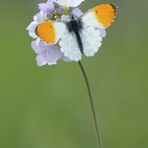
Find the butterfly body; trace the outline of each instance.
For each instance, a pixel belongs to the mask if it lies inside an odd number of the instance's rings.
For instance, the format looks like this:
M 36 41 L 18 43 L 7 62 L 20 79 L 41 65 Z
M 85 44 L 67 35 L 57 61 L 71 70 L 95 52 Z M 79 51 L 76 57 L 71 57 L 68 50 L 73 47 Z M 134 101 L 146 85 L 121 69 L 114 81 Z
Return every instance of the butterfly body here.
M 80 34 L 83 29 L 83 24 L 81 19 L 74 19 L 73 15 L 72 17 L 72 20 L 66 23 L 67 28 L 69 32 L 70 33 L 74 33 L 78 44 L 79 48 L 81 52 L 82 54 L 83 52 L 83 45 L 82 40 Z
M 64 54 L 67 57 L 71 60 L 75 61 L 79 61 L 81 58 L 83 54 L 87 56 L 92 56 L 98 51 L 102 44 L 102 35 L 101 31 L 103 31 L 111 25 L 111 24 L 114 20 L 116 13 L 117 9 L 115 5 L 108 3 L 106 4 L 98 5 L 87 12 L 81 17 L 77 19 L 75 19 L 72 15 L 72 19 L 68 22 L 62 22 L 52 21 L 50 20 L 39 25 L 37 27 L 36 31 L 38 36 L 43 40 L 49 44 L 54 44 L 58 43 L 60 47 L 60 49 Z

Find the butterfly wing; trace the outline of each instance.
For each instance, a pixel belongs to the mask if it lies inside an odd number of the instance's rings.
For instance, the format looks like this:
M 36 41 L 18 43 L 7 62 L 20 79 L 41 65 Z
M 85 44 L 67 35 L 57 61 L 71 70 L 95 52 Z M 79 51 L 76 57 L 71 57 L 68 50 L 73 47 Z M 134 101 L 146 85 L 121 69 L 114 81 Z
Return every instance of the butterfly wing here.
M 98 51 L 102 44 L 102 37 L 100 31 L 96 29 L 93 27 L 84 26 L 83 31 L 81 33 L 81 37 L 83 45 L 83 50 L 84 54 L 88 57 L 90 56 L 94 56 L 94 54 Z
M 39 37 L 40 38 L 47 43 L 51 45 L 54 44 L 56 44 L 59 40 L 60 49 L 66 57 L 67 57 L 71 60 L 75 61 L 79 61 L 81 58 L 81 53 L 78 46 L 76 39 L 76 37 L 74 33 L 70 33 L 67 28 L 65 23 L 59 22 L 48 20 L 43 23 L 39 24 L 36 29 L 36 33 Z
M 51 45 L 56 44 L 63 35 L 66 29 L 66 25 L 64 23 L 60 22 L 58 22 L 49 20 L 47 21 L 46 21 L 38 25 L 36 29 L 36 33 L 38 36 L 40 38 L 47 43 Z
M 69 32 L 67 28 L 66 30 L 62 37 L 61 36 L 61 41 L 60 39 L 59 44 L 61 48 L 60 50 L 64 53 L 64 55 L 70 59 L 70 60 L 78 62 L 76 61 L 79 61 L 81 59 L 82 55 L 78 45 L 78 43 L 76 39 L 76 36 L 74 32 Z
M 114 20 L 117 12 L 117 6 L 111 3 L 105 3 L 107 4 L 102 4 L 95 7 L 90 10 L 82 16 L 82 19 L 83 23 L 87 25 L 88 26 L 99 27 L 108 28 Z
M 81 33 L 82 43 L 83 41 L 84 54 L 87 56 L 92 56 L 98 51 L 102 44 L 102 39 L 105 35 L 106 33 L 105 29 L 109 27 L 114 20 L 116 13 L 117 8 L 115 5 L 111 4 L 103 4 L 98 6 L 97 6 L 88 11 L 87 13 L 82 16 L 82 20 L 84 27 Z
M 106 32 L 103 30 L 105 29 L 111 25 L 111 24 L 114 20 L 116 13 L 116 6 L 112 4 L 104 4 L 97 6 L 90 10 L 85 14 L 83 15 L 81 19 L 83 26 L 82 31 L 81 29 L 80 36 L 82 41 L 84 53 L 87 56 L 92 56 L 98 51 L 101 46 L 102 37 L 104 36 L 102 34 L 100 30 L 101 28 L 102 32 Z M 59 40 L 59 44 L 61 48 L 61 50 L 64 54 L 67 57 L 71 60 L 75 61 L 79 61 L 80 60 L 82 55 L 77 41 L 76 34 L 73 32 L 69 32 L 65 23 L 59 22 L 48 20 L 43 23 L 39 24 L 36 29 L 36 33 L 41 39 L 50 44 L 56 44 Z

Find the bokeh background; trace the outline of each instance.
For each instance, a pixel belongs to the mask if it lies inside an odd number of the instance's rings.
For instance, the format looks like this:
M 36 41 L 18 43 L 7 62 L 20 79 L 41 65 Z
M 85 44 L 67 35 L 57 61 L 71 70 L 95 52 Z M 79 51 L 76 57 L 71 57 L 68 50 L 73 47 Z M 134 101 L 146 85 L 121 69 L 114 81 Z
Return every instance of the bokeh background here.
M 68 63 L 60 62 L 55 66 L 45 66 L 40 68 L 36 66 L 35 55 L 30 47 L 31 39 L 28 35 L 25 29 L 32 19 L 32 16 L 38 12 L 37 5 L 41 0 L 15 0 L 11 1 L 1 1 L 0 6 L 0 148 L 96 148 L 95 133 L 91 116 L 90 108 L 85 83 L 77 63 Z M 148 58 L 148 27 L 148 21 L 147 17 L 148 11 L 148 1 L 144 0 L 111 0 L 119 6 L 118 16 L 115 22 L 108 30 L 108 36 L 103 40 L 103 45 L 99 52 L 92 58 L 83 58 L 82 62 L 85 66 L 90 83 L 94 99 L 97 115 L 101 126 L 102 138 L 104 148 L 148 148 Z M 98 0 L 86 0 L 81 7 L 84 12 L 95 5 L 109 1 Z

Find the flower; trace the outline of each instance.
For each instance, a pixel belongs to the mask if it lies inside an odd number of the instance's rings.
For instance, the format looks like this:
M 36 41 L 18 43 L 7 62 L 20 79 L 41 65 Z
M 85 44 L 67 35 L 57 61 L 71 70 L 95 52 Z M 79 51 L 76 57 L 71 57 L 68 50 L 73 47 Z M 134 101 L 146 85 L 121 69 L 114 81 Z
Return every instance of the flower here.
M 31 45 L 34 51 L 37 55 L 36 58 L 37 64 L 38 66 L 42 66 L 47 64 L 49 65 L 53 65 L 57 63 L 57 61 L 61 59 L 66 62 L 70 62 L 71 60 L 65 56 L 57 46 L 58 45 L 50 45 L 46 43 L 39 38 L 36 33 L 36 27 L 40 24 L 49 19 L 53 19 L 54 20 L 59 19 L 64 22 L 70 21 L 70 11 L 75 17 L 79 17 L 84 13 L 78 8 L 74 8 L 81 4 L 84 0 L 49 0 L 45 3 L 40 3 L 38 6 L 40 12 L 36 14 L 33 18 L 33 20 L 29 25 L 26 30 L 27 30 L 29 35 L 35 40 L 33 41 L 32 41 Z M 58 7 L 54 5 L 55 3 L 59 5 L 59 7 Z M 67 7 L 66 11 L 65 13 L 65 7 Z M 70 7 L 72 8 L 69 8 Z
M 70 16 L 68 15 L 62 15 L 61 18 L 62 23 L 63 22 L 67 22 L 70 21 Z
M 38 6 L 40 10 L 46 13 L 47 13 L 48 17 L 50 16 L 51 17 L 53 13 L 55 8 L 54 5 L 53 0 L 48 0 L 47 3 L 40 3 Z
M 106 30 L 105 29 L 100 27 L 101 28 L 96 28 L 98 31 L 99 29 L 100 35 L 102 38 L 106 37 Z
M 53 65 L 57 64 L 57 61 L 61 59 L 62 59 L 66 62 L 69 62 L 70 60 L 64 56 L 62 52 L 54 45 L 51 45 L 47 44 L 43 41 L 38 41 L 40 42 L 33 41 L 31 45 L 34 51 L 37 55 L 36 59 L 37 63 L 38 66 L 42 66 L 47 64 L 49 65 Z
M 55 0 L 53 1 L 61 6 L 66 7 L 76 7 L 80 5 L 84 0 Z
M 77 17 L 79 18 L 79 17 L 83 15 L 83 13 L 79 8 L 75 8 L 74 10 L 73 8 L 72 14 Z
M 72 35 L 70 35 L 68 39 L 66 35 L 66 40 L 68 40 L 64 45 L 66 46 L 62 47 L 63 42 L 61 39 L 53 45 L 51 45 L 42 40 L 36 33 L 36 30 L 37 26 L 49 20 L 65 22 L 69 22 L 70 21 L 72 16 L 76 19 L 82 16 L 84 14 L 83 13 L 77 6 L 81 4 L 84 0 L 49 0 L 45 3 L 40 3 L 38 6 L 40 12 L 36 14 L 33 18 L 33 20 L 27 28 L 28 33 L 34 40 L 31 45 L 34 51 L 37 55 L 36 58 L 37 64 L 38 66 L 42 66 L 47 64 L 50 65 L 54 65 L 58 63 L 56 62 L 62 59 L 62 60 L 67 62 L 76 61 L 80 60 L 82 55 L 79 49 L 76 49 L 78 43 L 74 40 Z M 89 35 L 88 34 L 89 29 L 88 28 L 86 34 L 84 37 L 84 32 L 81 34 L 83 39 L 83 42 L 87 42 L 87 46 L 83 43 L 85 47 L 85 55 L 88 56 L 93 56 L 98 50 L 98 44 L 100 48 L 101 43 L 99 45 L 97 40 L 91 38 L 91 42 L 90 39 L 87 40 L 86 36 L 95 36 L 94 35 L 95 32 L 98 40 L 99 38 L 99 44 L 102 40 L 102 38 L 106 36 L 106 32 L 105 29 L 98 26 L 98 27 L 94 28 L 94 33 L 90 32 L 89 31 Z M 73 47 L 69 48 L 69 41 L 71 39 L 71 44 Z M 92 49 L 88 48 L 88 47 L 93 45 Z M 96 47 L 94 43 L 96 41 L 97 45 Z M 57 4 L 59 5 L 54 5 Z
M 78 18 L 83 15 L 83 12 L 78 8 L 76 8 L 72 10 L 73 17 L 74 16 Z M 69 15 L 62 15 L 61 17 L 61 21 L 66 22 L 70 21 L 71 19 Z

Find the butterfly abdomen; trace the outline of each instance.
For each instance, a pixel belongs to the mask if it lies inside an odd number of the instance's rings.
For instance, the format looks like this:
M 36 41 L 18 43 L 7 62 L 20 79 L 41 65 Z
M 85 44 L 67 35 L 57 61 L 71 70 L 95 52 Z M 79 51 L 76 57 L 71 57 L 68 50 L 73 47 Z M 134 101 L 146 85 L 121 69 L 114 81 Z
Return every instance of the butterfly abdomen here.
M 83 45 L 82 40 L 80 34 L 83 28 L 83 25 L 81 20 L 71 20 L 71 21 L 67 23 L 67 28 L 69 32 L 70 33 L 74 33 L 75 34 L 78 45 L 81 52 L 82 54 L 83 52 Z

